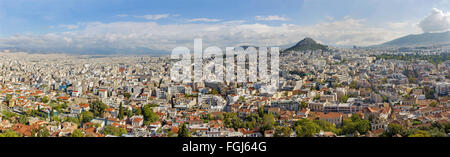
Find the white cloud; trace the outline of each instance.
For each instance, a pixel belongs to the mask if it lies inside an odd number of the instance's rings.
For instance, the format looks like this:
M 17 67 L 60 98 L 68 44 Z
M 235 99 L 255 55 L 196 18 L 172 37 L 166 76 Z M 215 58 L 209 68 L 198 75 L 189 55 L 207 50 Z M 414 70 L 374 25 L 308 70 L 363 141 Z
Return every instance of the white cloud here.
M 204 18 L 194 18 L 196 19 L 191 19 L 187 21 L 190 22 L 217 22 L 222 21 L 220 19 L 216 19 Z
M 274 15 L 272 16 L 257 16 L 256 15 L 255 20 L 260 21 L 287 21 L 287 18 L 279 16 Z
M 410 24 L 406 22 L 390 22 L 392 23 L 388 23 L 388 26 L 391 28 L 395 29 L 399 29 L 404 28 L 410 26 Z
M 74 29 L 78 29 L 80 27 L 80 23 L 76 24 L 66 24 L 68 25 L 64 24 L 58 25 L 58 27 L 60 27 L 71 30 Z
M 325 44 L 347 46 L 353 45 L 364 46 L 378 44 L 400 37 L 410 33 L 400 30 L 394 30 L 388 27 L 380 27 L 367 24 L 361 19 L 354 19 L 349 17 L 343 20 L 324 22 L 312 25 L 306 25 L 284 24 L 276 26 L 256 23 L 252 24 L 245 23 L 245 21 L 213 23 L 162 24 L 154 22 L 122 22 L 104 23 L 98 22 L 84 23 L 80 29 L 59 33 L 52 33 L 41 35 L 26 34 L 10 36 L 11 37 L 0 38 L 0 47 L 18 47 L 30 49 L 37 48 L 59 48 L 64 49 L 91 48 L 132 49 L 142 47 L 157 50 L 165 50 L 170 51 L 174 48 L 180 46 L 192 47 L 194 38 L 202 38 L 204 43 L 204 47 L 211 46 L 217 46 L 222 47 L 246 45 L 270 46 L 283 45 L 297 42 L 305 37 L 310 37 Z
M 124 14 L 120 14 L 116 16 L 120 17 L 128 17 L 130 15 Z
M 418 34 L 422 33 L 422 31 L 420 27 L 419 28 L 417 20 L 410 20 L 406 21 L 400 21 L 388 22 L 384 24 L 388 27 L 387 28 L 395 31 L 406 32 L 410 32 L 410 34 Z
M 430 15 L 421 21 L 418 26 L 424 31 L 422 32 L 439 32 L 446 31 L 450 30 L 450 12 L 444 12 L 441 10 L 434 8 L 433 9 L 431 15 Z
M 330 20 L 334 20 L 335 19 L 331 16 L 325 16 L 326 19 L 332 21 Z
M 151 14 L 147 14 L 149 15 L 138 16 L 134 16 L 140 18 L 144 18 L 148 20 L 157 20 L 165 18 L 167 18 L 171 15 L 167 14 L 157 14 L 153 15 Z

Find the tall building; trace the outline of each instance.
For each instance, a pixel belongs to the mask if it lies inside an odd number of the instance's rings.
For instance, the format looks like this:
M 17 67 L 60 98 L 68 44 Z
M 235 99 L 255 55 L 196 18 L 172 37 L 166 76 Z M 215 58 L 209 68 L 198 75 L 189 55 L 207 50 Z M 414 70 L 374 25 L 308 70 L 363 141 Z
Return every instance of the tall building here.
M 450 88 L 450 83 L 448 82 L 439 82 L 437 83 L 436 84 L 436 93 L 440 96 L 444 96 L 448 95 Z

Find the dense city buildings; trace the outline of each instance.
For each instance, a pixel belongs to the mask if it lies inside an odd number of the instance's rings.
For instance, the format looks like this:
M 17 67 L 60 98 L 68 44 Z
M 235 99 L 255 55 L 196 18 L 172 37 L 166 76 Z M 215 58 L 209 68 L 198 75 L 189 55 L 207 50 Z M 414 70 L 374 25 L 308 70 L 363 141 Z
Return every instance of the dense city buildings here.
M 182 136 L 205 137 L 342 137 L 416 136 L 437 137 L 449 136 L 450 127 L 450 94 L 450 62 L 448 58 L 449 48 L 414 49 L 404 52 L 397 49 L 355 48 L 330 48 L 328 49 L 289 49 L 280 51 L 280 74 L 278 88 L 274 94 L 262 92 L 261 83 L 248 81 L 240 83 L 232 82 L 208 82 L 204 76 L 200 82 L 175 82 L 170 77 L 170 71 L 174 62 L 169 56 L 108 56 L 16 53 L 6 52 L 0 53 L 0 95 L 1 111 L 0 136 L 51 137 L 112 137 L 116 136 L 131 137 L 169 137 Z M 205 66 L 213 60 L 204 60 Z

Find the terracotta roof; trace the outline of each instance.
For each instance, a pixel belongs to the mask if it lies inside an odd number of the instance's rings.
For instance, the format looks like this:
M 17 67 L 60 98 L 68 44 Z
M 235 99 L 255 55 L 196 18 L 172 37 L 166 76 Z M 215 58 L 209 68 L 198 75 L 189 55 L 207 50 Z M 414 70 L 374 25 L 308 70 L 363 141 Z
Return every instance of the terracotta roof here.
M 337 112 L 332 112 L 319 116 L 322 118 L 339 118 L 343 115 L 341 113 Z
M 89 107 L 91 105 L 87 104 L 79 104 L 80 107 L 85 108 Z
M 143 121 L 143 118 L 135 118 L 134 117 L 133 122 L 138 122 Z

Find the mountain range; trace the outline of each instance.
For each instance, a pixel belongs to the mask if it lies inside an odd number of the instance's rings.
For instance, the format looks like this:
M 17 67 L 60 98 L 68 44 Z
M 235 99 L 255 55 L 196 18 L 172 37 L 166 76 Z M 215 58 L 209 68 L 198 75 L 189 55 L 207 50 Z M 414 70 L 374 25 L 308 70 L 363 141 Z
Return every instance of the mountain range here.
M 435 33 L 431 33 L 415 34 L 409 35 L 392 40 L 379 45 L 371 46 L 372 47 L 399 47 L 420 46 L 424 46 L 441 45 L 450 44 L 450 31 L 446 31 L 448 32 Z
M 142 47 L 138 47 L 133 49 L 102 48 L 71 49 L 57 48 L 26 49 L 14 47 L 7 48 L 2 49 L 8 49 L 12 52 L 21 52 L 19 51 L 37 53 L 60 52 L 78 54 L 133 54 L 140 55 L 145 54 L 160 55 L 169 54 L 170 52 L 162 50 L 154 50 Z M 446 31 L 448 32 L 434 33 L 412 34 L 389 41 L 382 44 L 370 46 L 366 48 L 377 48 L 400 47 L 412 47 L 423 46 L 450 45 L 450 31 Z M 279 46 L 282 49 L 281 52 L 295 51 L 318 50 L 326 51 L 329 50 L 329 47 L 316 42 L 311 38 L 307 37 L 295 44 L 290 44 Z M 246 49 L 249 47 L 255 47 L 253 46 L 240 46 Z
M 51 53 L 65 53 L 69 54 L 88 55 L 149 55 L 158 56 L 170 54 L 170 52 L 169 51 L 159 50 L 155 50 L 143 47 L 137 47 L 132 49 L 128 48 L 110 48 L 106 47 L 100 48 L 75 48 L 71 49 L 65 48 L 33 48 L 31 49 L 29 48 L 11 47 L 8 47 L 0 49 L 0 53 L 2 50 L 8 50 L 11 52 L 19 52 L 38 53 L 42 54 Z

